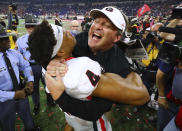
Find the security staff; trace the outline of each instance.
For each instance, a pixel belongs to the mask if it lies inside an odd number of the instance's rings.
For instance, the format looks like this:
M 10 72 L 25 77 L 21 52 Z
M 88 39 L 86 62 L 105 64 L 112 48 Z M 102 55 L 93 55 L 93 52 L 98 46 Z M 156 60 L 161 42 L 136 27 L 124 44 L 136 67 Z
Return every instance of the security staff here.
M 15 130 L 15 126 L 16 114 L 17 113 L 23 121 L 25 130 L 33 130 L 35 126 L 31 115 L 30 109 L 29 102 L 26 96 L 30 95 L 33 90 L 33 77 L 31 68 L 29 65 L 28 61 L 26 61 L 20 53 L 15 50 L 11 49 L 10 50 L 10 45 L 9 36 L 6 32 L 3 26 L 0 25 L 0 84 L 0 115 L 0 129 L 3 131 L 13 131 Z M 19 77 L 20 71 L 23 71 L 24 75 L 27 80 L 27 82 L 24 88 L 20 89 L 19 85 L 20 81 Z
M 27 51 L 28 47 L 28 38 L 31 33 L 34 29 L 34 28 L 38 23 L 37 18 L 36 20 L 35 16 L 31 15 L 26 15 L 25 18 L 25 28 L 27 32 L 28 33 L 19 38 L 18 39 L 16 43 L 17 43 L 18 49 L 22 55 L 23 55 L 25 59 L 29 61 L 30 65 L 32 68 L 33 73 L 34 77 L 34 90 L 32 95 L 32 99 L 34 104 L 34 109 L 33 111 L 35 115 L 39 113 L 40 107 L 40 99 L 39 86 L 39 82 L 42 76 L 41 71 L 42 71 L 42 67 L 41 66 L 36 64 L 35 61 L 30 59 L 31 54 L 30 53 L 28 49 Z

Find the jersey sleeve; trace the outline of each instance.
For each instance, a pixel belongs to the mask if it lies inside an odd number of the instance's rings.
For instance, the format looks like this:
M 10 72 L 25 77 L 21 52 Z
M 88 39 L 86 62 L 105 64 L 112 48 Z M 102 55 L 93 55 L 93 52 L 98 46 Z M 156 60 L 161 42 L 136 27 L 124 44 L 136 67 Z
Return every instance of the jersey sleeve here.
M 92 60 L 86 57 L 81 57 L 77 59 L 69 65 L 68 66 L 68 71 L 64 78 L 63 79 L 64 84 L 66 88 L 65 89 L 68 94 L 75 98 L 81 99 L 84 98 L 88 97 L 96 88 L 101 75 L 101 67 L 98 63 L 98 62 Z

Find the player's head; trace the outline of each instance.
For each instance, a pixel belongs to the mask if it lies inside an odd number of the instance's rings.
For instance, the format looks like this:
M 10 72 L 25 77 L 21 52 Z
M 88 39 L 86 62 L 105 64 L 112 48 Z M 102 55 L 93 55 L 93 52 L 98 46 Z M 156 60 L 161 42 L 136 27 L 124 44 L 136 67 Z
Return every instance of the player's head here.
M 42 65 L 47 65 L 52 58 L 55 57 L 66 58 L 70 57 L 72 51 L 76 43 L 76 42 L 73 36 L 68 32 L 64 32 L 62 27 L 53 24 L 49 24 L 48 21 L 44 20 L 41 24 L 36 26 L 34 30 L 29 37 L 28 41 L 29 45 L 29 49 L 31 53 L 31 58 L 35 60 L 38 63 Z
M 90 48 L 95 51 L 104 51 L 110 49 L 114 44 L 116 42 L 122 37 L 122 33 L 125 31 L 127 24 L 127 17 L 119 10 L 113 7 L 106 7 L 101 10 L 97 9 L 95 9 L 91 10 L 90 14 L 94 19 L 93 23 L 91 26 L 89 31 L 89 35 L 88 44 Z

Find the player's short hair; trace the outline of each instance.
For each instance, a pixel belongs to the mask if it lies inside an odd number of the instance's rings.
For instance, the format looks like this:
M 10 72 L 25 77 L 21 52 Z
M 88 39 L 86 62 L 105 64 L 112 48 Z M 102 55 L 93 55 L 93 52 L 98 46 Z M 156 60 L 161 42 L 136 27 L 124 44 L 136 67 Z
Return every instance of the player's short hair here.
M 56 44 L 57 41 L 55 37 L 52 29 L 50 24 L 45 20 L 43 20 L 41 24 L 37 25 L 34 29 L 34 30 L 30 35 L 28 40 L 29 48 L 31 54 L 31 58 L 33 59 L 39 64 L 43 66 L 47 66 L 47 65 L 51 59 L 51 56 L 53 52 L 53 48 Z

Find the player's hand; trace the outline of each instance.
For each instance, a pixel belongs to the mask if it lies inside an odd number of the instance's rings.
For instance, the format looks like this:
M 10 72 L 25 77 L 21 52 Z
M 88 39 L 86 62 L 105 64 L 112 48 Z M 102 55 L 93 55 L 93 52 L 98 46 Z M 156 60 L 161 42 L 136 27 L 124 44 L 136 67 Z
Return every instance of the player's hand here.
M 66 74 L 66 73 L 68 69 L 67 65 L 65 61 L 66 60 L 61 59 L 63 60 L 57 59 L 55 59 L 51 60 L 52 61 L 48 64 L 47 68 L 47 72 L 45 72 L 51 76 L 56 76 L 56 72 L 57 70 L 62 77 Z
M 168 103 L 166 98 L 162 98 L 158 97 L 158 102 L 159 106 L 160 106 L 166 109 L 168 108 Z
M 15 91 L 15 95 L 14 98 L 15 100 L 24 99 L 26 97 L 26 93 L 25 93 L 24 89 L 20 90 Z
M 53 77 L 48 73 L 46 72 L 45 76 L 45 80 L 46 84 L 47 87 L 50 92 L 53 99 L 56 100 L 61 96 L 64 91 L 64 83 L 63 83 L 61 74 L 57 71 L 59 70 L 56 71 L 56 75 L 57 76 Z

